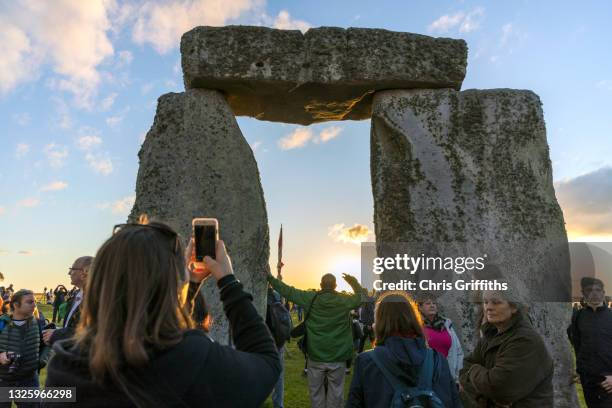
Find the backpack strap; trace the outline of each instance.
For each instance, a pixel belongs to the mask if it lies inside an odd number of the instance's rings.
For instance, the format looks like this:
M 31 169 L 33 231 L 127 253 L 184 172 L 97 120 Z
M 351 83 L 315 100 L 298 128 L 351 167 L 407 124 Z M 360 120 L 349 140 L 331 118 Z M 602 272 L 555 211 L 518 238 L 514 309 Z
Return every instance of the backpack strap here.
M 398 379 L 402 372 L 396 365 L 390 363 L 386 357 L 382 355 L 382 351 L 377 347 L 372 350 L 367 352 L 370 356 L 374 362 L 381 371 L 386 379 L 391 385 L 395 392 L 407 392 L 409 387 Z
M 309 316 L 313 306 L 316 298 L 318 297 L 321 292 L 316 292 L 315 295 L 311 301 L 309 307 L 307 311 L 303 322 L 305 324 Z
M 368 352 L 374 362 L 381 371 L 396 393 L 400 392 L 404 401 L 414 398 L 426 397 L 434 407 L 444 407 L 442 402 L 433 390 L 433 363 L 434 353 L 432 349 L 426 349 L 426 354 L 425 359 L 419 371 L 418 383 L 415 387 L 411 387 L 399 380 L 402 372 L 396 365 L 389 362 L 388 358 L 382 354 L 382 350 L 376 351 L 376 348 Z
M 417 383 L 418 388 L 427 389 L 432 389 L 433 384 L 434 352 L 432 348 L 427 348 L 425 354 L 425 358 L 419 371 L 418 384 Z

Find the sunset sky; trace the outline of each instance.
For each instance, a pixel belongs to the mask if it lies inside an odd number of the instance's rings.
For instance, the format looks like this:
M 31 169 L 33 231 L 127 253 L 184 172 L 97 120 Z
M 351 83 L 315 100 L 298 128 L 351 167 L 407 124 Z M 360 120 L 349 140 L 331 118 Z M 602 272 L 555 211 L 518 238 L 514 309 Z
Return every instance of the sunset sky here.
M 178 46 L 181 34 L 198 25 L 248 24 L 302 30 L 318 26 L 367 27 L 465 39 L 469 46 L 468 71 L 462 88 L 514 88 L 535 90 L 543 103 L 557 196 L 565 214 L 570 239 L 610 241 L 612 237 L 612 55 L 610 51 L 612 3 L 601 1 L 584 2 L 534 1 L 495 2 L 473 1 L 337 1 L 189 0 L 147 1 L 60 0 L 41 2 L 18 0 L 0 3 L 0 239 L 0 270 L 8 283 L 41 291 L 43 287 L 68 283 L 67 269 L 77 256 L 92 255 L 111 232 L 113 224 L 124 222 L 133 202 L 140 144 L 153 121 L 157 98 L 164 93 L 184 91 Z M 285 281 L 304 288 L 318 286 L 321 274 L 348 272 L 359 276 L 359 241 L 373 241 L 373 206 L 369 166 L 369 121 L 330 122 L 306 127 L 238 118 L 238 122 L 257 159 L 270 222 L 272 263 L 276 263 L 276 242 L 281 222 L 284 226 Z

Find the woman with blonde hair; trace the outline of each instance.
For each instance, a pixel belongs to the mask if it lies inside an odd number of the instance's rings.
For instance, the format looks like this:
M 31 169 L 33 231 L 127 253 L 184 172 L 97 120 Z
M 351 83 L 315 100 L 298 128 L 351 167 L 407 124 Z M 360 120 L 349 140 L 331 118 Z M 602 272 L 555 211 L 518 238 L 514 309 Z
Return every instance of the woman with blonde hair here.
M 350 389 L 347 407 L 386 408 L 401 400 L 405 401 L 413 396 L 420 398 L 409 402 L 425 404 L 432 404 L 427 406 L 451 408 L 461 407 L 456 384 L 451 375 L 447 361 L 436 351 L 428 347 L 424 335 L 421 317 L 416 304 L 406 292 L 387 292 L 380 297 L 376 303 L 374 324 L 375 346 L 373 350 L 359 354 L 355 363 L 355 370 Z
M 66 402 L 65 406 L 147 407 L 152 406 L 177 407 L 259 407 L 270 393 L 280 373 L 280 364 L 274 342 L 263 321 L 252 304 L 252 296 L 242 290 L 242 285 L 233 275 L 231 262 L 222 240 L 217 241 L 215 259 L 205 257 L 203 270 L 187 270 L 186 265 L 191 257 L 192 242 L 184 254 L 179 235 L 167 225 L 155 222 L 147 224 L 124 224 L 115 227 L 112 236 L 99 249 L 87 282 L 88 289 L 75 339 L 60 342 L 54 347 L 55 355 L 48 368 L 47 387 L 77 387 L 77 404 Z M 190 315 L 193 301 L 204 279 L 210 275 L 216 280 L 222 302 L 231 327 L 235 348 L 221 345 L 211 340 L 203 330 L 197 329 Z

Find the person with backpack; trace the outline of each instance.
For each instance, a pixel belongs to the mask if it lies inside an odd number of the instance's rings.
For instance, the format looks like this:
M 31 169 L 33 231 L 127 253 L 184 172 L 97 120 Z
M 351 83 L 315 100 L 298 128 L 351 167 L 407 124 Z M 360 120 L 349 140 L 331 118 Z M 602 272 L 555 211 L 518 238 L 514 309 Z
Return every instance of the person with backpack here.
M 582 307 L 573 310 L 571 324 L 568 329 L 568 334 L 576 354 L 576 366 L 581 382 L 586 403 L 589 408 L 602 408 L 612 407 L 612 310 L 608 307 L 605 296 L 604 283 L 599 279 L 585 276 L 581 281 L 581 288 L 583 296 Z
M 375 348 L 358 355 L 346 407 L 351 408 L 400 408 L 404 407 L 441 408 L 461 408 L 462 404 L 459 398 L 457 387 L 451 375 L 446 359 L 437 352 L 427 346 L 418 307 L 406 292 L 392 291 L 381 295 L 376 304 L 374 328 L 375 338 Z
M 279 352 L 279 358 L 281 365 L 281 373 L 272 393 L 273 408 L 284 408 L 284 365 L 285 343 L 290 337 L 292 326 L 290 313 L 282 302 L 281 296 L 269 286 L 267 296 L 266 323 L 275 341 L 276 346 Z

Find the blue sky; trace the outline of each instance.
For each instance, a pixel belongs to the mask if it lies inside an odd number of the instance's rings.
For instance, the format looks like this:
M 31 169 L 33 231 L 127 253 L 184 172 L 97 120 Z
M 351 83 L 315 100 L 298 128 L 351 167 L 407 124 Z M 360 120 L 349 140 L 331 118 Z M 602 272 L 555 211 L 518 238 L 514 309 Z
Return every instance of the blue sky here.
M 165 93 L 183 91 L 178 44 L 182 33 L 197 25 L 251 24 L 304 30 L 317 26 L 370 27 L 465 39 L 469 46 L 468 71 L 462 88 L 514 88 L 535 90 L 543 102 L 557 192 L 571 239 L 612 240 L 612 118 L 609 101 L 612 97 L 611 3 L 602 1 L 583 2 L 533 1 L 496 2 L 458 1 L 311 1 L 307 2 L 248 0 L 90 1 L 62 0 L 44 3 L 20 1 L 0 2 L 0 119 L 0 271 L 16 286 L 38 290 L 67 280 L 67 268 L 77 256 L 94 253 L 116 223 L 123 222 L 133 200 L 140 145 L 154 118 L 157 97 Z M 238 122 L 257 159 L 268 208 L 273 260 L 279 224 L 284 223 L 286 280 L 303 287 L 315 286 L 323 273 L 359 272 L 359 240 L 373 240 L 372 203 L 369 169 L 369 121 L 328 123 L 305 127 L 239 118 Z

